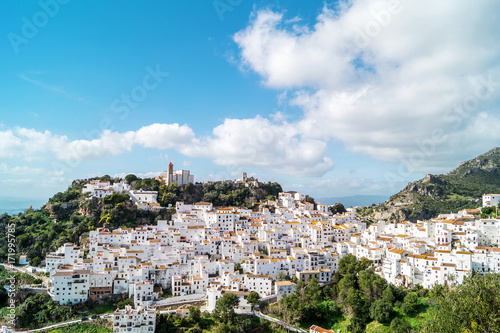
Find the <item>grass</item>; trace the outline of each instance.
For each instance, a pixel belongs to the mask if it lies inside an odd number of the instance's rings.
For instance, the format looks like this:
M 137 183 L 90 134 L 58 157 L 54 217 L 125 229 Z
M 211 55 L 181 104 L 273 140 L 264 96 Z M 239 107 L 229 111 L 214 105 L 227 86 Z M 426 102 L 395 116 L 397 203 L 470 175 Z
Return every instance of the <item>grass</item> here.
M 99 314 L 112 313 L 116 310 L 116 306 L 110 305 L 96 305 L 89 309 L 89 312 L 88 312 L 90 315 L 95 314 Z
M 406 315 L 402 312 L 400 308 L 395 307 L 394 310 L 396 314 L 395 317 L 403 318 L 407 320 L 411 325 L 412 329 L 417 330 L 422 326 L 422 324 L 429 320 L 433 312 L 436 308 L 429 303 L 429 297 L 419 297 L 420 304 L 415 313 L 411 315 Z
M 366 326 L 366 333 L 390 333 L 390 329 L 388 325 L 384 325 L 376 321 L 373 321 Z

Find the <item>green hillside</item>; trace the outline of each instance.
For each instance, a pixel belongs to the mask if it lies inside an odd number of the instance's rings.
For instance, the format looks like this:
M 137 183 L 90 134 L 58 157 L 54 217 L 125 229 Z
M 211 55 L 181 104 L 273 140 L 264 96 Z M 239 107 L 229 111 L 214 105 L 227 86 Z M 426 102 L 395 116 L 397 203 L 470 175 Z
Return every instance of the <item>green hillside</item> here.
M 432 218 L 439 214 L 469 208 L 476 208 L 481 206 L 481 198 L 484 193 L 500 193 L 500 148 L 495 148 L 468 161 L 463 162 L 455 169 L 444 175 L 428 175 L 421 180 L 410 183 L 401 191 L 393 196 L 387 201 L 379 205 L 365 208 L 359 211 L 363 215 L 393 221 L 424 219 Z

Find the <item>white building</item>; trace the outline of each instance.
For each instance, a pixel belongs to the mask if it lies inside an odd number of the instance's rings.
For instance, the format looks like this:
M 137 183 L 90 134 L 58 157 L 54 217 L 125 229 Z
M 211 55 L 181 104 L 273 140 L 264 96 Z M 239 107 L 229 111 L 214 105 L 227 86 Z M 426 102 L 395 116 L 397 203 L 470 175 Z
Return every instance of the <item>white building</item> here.
M 173 170 L 173 164 L 170 162 L 168 165 L 168 169 L 160 174 L 159 178 L 163 180 L 166 184 L 167 185 L 169 185 L 175 182 L 179 185 L 184 185 L 190 183 L 194 183 L 194 175 L 190 175 L 190 171 L 186 170 Z
M 279 301 L 284 295 L 288 296 L 295 292 L 295 288 L 296 284 L 290 281 L 285 280 L 283 281 L 279 281 L 275 282 L 275 293 L 277 296 L 277 301 Z
M 29 261 L 27 259 L 27 255 L 20 255 L 19 260 L 19 265 L 28 265 L 29 263 Z
M 245 288 L 249 291 L 254 291 L 258 293 L 260 297 L 270 296 L 272 292 L 272 279 L 268 275 L 264 275 L 246 274 L 244 278 Z
M 135 191 L 132 190 L 128 192 L 131 199 L 137 206 L 138 208 L 143 210 L 158 211 L 162 209 L 161 205 L 157 201 L 158 191 L 145 191 L 141 190 Z
M 132 200 L 137 203 L 137 202 L 144 203 L 157 203 L 157 199 L 158 193 L 157 191 L 150 191 L 136 190 L 132 190 L 128 192 Z
M 67 269 L 58 269 L 51 271 L 50 281 L 51 285 L 49 291 L 49 295 L 51 295 L 55 301 L 62 305 L 65 305 L 69 303 L 74 304 L 85 302 L 88 298 L 89 290 L 90 270 L 82 270 L 74 269 L 71 267 L 67 267 Z
M 150 333 L 155 332 L 156 324 L 156 311 L 152 309 L 141 307 L 134 309 L 130 306 L 126 306 L 123 310 L 118 309 L 114 312 L 113 317 L 113 333 L 123 333 L 127 332 L 136 333 Z
M 134 304 L 135 308 L 142 306 L 150 306 L 155 299 L 154 290 L 154 285 L 153 281 L 145 281 L 143 282 L 138 282 L 134 283 L 133 288 L 133 292 Z
M 482 201 L 482 206 L 485 207 L 497 207 L 500 202 L 500 194 L 483 194 Z
M 249 292 L 239 291 L 228 290 L 216 287 L 208 288 L 207 294 L 208 298 L 207 307 L 207 311 L 211 313 L 215 308 L 217 300 L 221 298 L 225 293 L 231 293 L 237 295 L 239 299 L 239 303 L 238 308 L 234 310 L 237 313 L 251 313 L 252 309 L 251 305 L 247 302 L 247 298 L 250 293 Z
M 123 181 L 111 185 L 109 181 L 91 180 L 88 184 L 84 185 L 82 189 L 82 194 L 87 193 L 91 193 L 91 197 L 102 198 L 115 193 L 125 193 L 130 190 L 130 185 Z
M 79 261 L 82 261 L 84 251 L 78 247 L 71 243 L 66 243 L 59 248 L 56 252 L 48 254 L 45 259 L 46 265 L 47 270 L 49 271 L 53 269 L 57 269 L 61 265 L 73 265 Z

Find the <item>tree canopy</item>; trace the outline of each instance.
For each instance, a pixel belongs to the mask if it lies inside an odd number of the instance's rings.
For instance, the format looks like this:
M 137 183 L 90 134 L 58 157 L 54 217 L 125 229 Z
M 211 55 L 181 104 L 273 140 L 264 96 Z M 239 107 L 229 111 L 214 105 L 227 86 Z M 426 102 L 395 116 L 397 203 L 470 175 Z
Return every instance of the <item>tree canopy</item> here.
M 254 291 L 252 291 L 247 297 L 247 301 L 252 307 L 252 308 L 259 303 L 260 297 L 258 293 Z
M 341 214 L 347 212 L 347 211 L 342 203 L 337 203 L 333 205 L 328 207 L 329 211 L 333 214 Z
M 230 293 L 225 293 L 222 297 L 217 300 L 215 307 L 212 313 L 212 317 L 217 321 L 221 323 L 226 324 L 231 323 L 235 316 L 235 309 L 239 304 L 239 298 L 236 294 Z
M 500 290 L 500 274 L 496 273 L 490 273 L 492 274 L 478 275 L 465 279 L 462 285 L 449 287 L 445 287 L 443 291 L 438 293 L 436 301 L 437 310 L 425 328 L 425 332 L 467 332 L 471 333 L 480 332 L 500 332 L 500 295 L 498 291 Z

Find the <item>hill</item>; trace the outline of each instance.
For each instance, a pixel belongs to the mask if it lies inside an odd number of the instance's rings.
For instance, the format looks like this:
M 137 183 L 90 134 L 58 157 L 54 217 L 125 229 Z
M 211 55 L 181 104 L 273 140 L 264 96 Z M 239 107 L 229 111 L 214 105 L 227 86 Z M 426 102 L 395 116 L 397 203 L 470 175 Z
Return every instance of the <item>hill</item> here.
M 497 147 L 470 160 L 460 163 L 458 167 L 444 175 L 426 175 L 423 179 L 410 183 L 400 192 L 392 196 L 385 202 L 379 205 L 364 208 L 359 210 L 361 215 L 397 222 L 405 220 L 429 219 L 443 213 L 455 212 L 462 209 L 480 207 L 482 195 L 486 193 L 500 193 L 500 148 Z
M 13 216 L 6 214 L 0 214 L 0 260 L 6 261 L 8 252 L 7 225 L 15 224 L 16 255 L 26 254 L 31 263 L 36 266 L 49 253 L 55 251 L 58 247 L 67 242 L 71 242 L 79 245 L 84 242 L 89 230 L 104 226 L 115 228 L 120 226 L 133 227 L 148 224 L 156 224 L 157 220 L 170 219 L 174 210 L 169 205 L 175 206 L 175 202 L 180 201 L 191 203 L 202 201 L 211 203 L 215 206 L 243 206 L 256 209 L 262 200 L 276 198 L 283 188 L 277 183 L 259 183 L 253 182 L 247 185 L 231 181 L 189 184 L 180 186 L 174 184 L 167 186 L 161 184 L 158 180 L 149 178 L 141 179 L 129 174 L 127 179 L 133 189 L 138 189 L 158 191 L 158 202 L 165 208 L 158 213 L 138 209 L 127 194 L 115 194 L 102 198 L 89 198 L 89 194 L 82 194 L 82 189 L 91 179 L 73 181 L 72 185 L 65 191 L 57 193 L 40 209 L 26 209 L 24 213 Z M 96 179 L 114 182 L 122 180 L 114 179 L 109 176 L 104 176 Z

